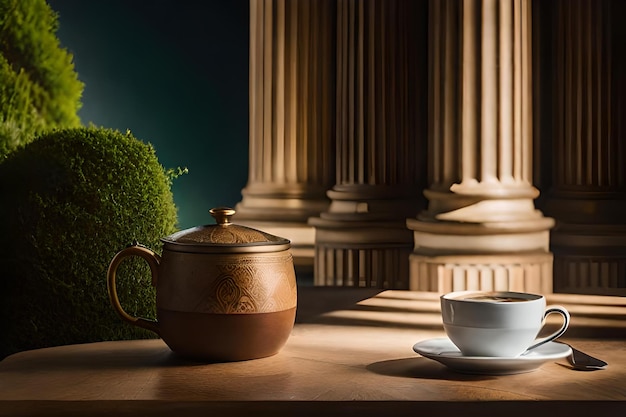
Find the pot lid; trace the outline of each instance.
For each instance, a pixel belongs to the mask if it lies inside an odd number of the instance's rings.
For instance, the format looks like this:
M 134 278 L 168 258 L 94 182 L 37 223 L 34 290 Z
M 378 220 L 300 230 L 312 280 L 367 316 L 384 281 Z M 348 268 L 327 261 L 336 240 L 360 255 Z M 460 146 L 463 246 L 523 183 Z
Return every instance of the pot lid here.
M 288 249 L 291 242 L 287 239 L 269 234 L 252 228 L 235 224 L 230 221 L 235 212 L 234 208 L 220 207 L 208 210 L 215 220 L 217 224 L 199 226 L 183 230 L 161 239 L 167 249 L 186 252 L 210 252 L 229 253 L 252 252 L 274 252 Z

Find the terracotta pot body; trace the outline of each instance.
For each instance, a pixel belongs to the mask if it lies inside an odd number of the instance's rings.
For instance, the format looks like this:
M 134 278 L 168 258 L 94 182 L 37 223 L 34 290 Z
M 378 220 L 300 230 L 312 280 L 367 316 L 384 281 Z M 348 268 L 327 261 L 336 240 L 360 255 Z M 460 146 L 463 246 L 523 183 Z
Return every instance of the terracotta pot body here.
M 287 341 L 294 324 L 297 304 L 297 287 L 292 257 L 287 240 L 229 223 L 221 223 L 190 229 L 162 239 L 164 243 L 162 257 L 140 245 L 131 246 L 119 252 L 110 263 L 108 274 L 109 295 L 113 306 L 122 319 L 130 323 L 156 332 L 174 352 L 183 356 L 204 361 L 235 361 L 266 357 L 277 353 Z M 139 256 L 146 260 L 150 266 L 156 291 L 157 322 L 129 316 L 120 305 L 115 288 L 115 272 L 120 263 L 129 256 Z

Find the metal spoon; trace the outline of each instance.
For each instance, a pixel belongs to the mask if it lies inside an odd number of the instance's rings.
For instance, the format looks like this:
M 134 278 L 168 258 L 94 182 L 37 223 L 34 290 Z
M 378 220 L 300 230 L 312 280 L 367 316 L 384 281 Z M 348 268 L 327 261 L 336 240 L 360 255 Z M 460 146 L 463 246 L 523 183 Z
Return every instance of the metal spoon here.
M 608 365 L 607 362 L 598 359 L 576 349 L 570 345 L 561 341 L 557 342 L 564 344 L 570 347 L 573 353 L 567 357 L 568 361 L 572 367 L 572 368 L 576 370 L 587 371 L 604 369 Z

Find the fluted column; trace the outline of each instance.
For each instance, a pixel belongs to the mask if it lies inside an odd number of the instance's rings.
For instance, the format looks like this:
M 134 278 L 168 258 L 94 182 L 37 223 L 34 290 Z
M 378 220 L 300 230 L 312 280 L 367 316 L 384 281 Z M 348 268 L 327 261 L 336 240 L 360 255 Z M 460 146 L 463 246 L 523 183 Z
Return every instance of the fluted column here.
M 560 0 L 553 3 L 551 67 L 552 71 L 553 127 L 552 185 L 544 210 L 558 221 L 552 233 L 551 242 L 555 258 L 555 290 L 566 292 L 626 295 L 626 60 L 626 33 L 623 20 L 626 7 L 623 1 L 605 0 L 588 0 L 566 1 Z
M 336 8 L 334 0 L 250 0 L 249 125 L 249 176 L 247 186 L 242 190 L 243 198 L 237 207 L 237 222 L 260 228 L 268 232 L 288 238 L 292 241 L 292 250 L 297 265 L 313 265 L 314 229 L 306 223 L 309 217 L 317 215 L 328 207 L 329 201 L 325 194 L 335 181 L 334 137 L 335 67 L 335 28 Z
M 408 288 L 408 259 L 412 246 L 412 235 L 405 225 L 405 216 L 415 216 L 420 208 L 419 190 L 425 178 L 425 153 L 421 150 L 425 135 L 426 75 L 426 2 L 411 0 L 339 0 L 337 12 L 337 81 L 336 100 L 337 182 L 328 195 L 332 201 L 329 210 L 309 222 L 316 227 L 315 284 L 320 285 L 353 286 L 388 288 Z
M 532 185 L 532 132 L 531 15 L 530 0 L 430 0 L 429 140 L 430 146 L 429 187 L 425 192 L 429 207 L 416 218 L 406 220 L 408 227 L 414 231 L 415 250 L 411 256 L 411 289 L 442 292 L 465 289 L 495 289 L 552 292 L 552 257 L 548 250 L 549 232 L 554 220 L 544 217 L 533 205 L 539 191 Z

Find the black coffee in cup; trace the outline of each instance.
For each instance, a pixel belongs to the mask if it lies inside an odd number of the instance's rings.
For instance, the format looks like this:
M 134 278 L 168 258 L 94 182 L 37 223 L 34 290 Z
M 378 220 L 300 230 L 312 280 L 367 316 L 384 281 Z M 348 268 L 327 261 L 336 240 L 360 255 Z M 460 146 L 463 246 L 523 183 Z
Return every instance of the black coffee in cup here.
M 461 297 L 456 298 L 462 300 L 472 301 L 495 302 L 509 303 L 530 301 L 529 298 L 516 297 L 504 295 L 500 295 L 497 293 L 482 293 L 478 294 L 468 295 Z

